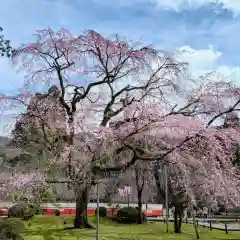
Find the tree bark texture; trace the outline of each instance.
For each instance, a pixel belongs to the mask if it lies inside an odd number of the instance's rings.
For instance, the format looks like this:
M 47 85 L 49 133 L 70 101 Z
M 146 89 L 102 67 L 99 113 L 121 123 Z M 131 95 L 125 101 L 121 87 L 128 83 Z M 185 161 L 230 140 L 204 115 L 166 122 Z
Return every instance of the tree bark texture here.
M 88 218 L 88 209 L 89 193 L 90 189 L 87 185 L 86 187 L 79 189 L 76 194 L 76 214 L 74 222 L 74 228 L 92 228 L 92 225 L 89 223 Z

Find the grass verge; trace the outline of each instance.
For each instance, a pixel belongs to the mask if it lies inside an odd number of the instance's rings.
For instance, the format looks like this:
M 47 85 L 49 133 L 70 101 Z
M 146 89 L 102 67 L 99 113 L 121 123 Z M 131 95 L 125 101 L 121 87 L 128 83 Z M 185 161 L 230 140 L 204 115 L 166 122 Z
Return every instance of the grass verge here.
M 135 224 L 129 225 L 119 224 L 110 220 L 102 219 L 100 221 L 100 240 L 187 240 L 196 239 L 194 231 L 192 225 L 183 225 L 183 234 L 173 234 L 173 226 L 174 225 L 170 224 L 170 232 L 168 233 L 165 232 L 165 227 L 163 223 L 150 223 L 143 225 L 139 225 Z M 64 227 L 72 226 L 72 216 L 37 216 L 29 222 L 29 224 L 26 223 L 26 229 L 23 236 L 25 240 L 95 240 L 95 230 L 83 229 L 64 230 Z M 225 240 L 229 239 L 234 240 L 240 240 L 240 233 L 233 233 L 225 234 L 224 232 L 216 230 L 211 231 L 206 228 L 199 228 L 200 235 L 200 239 L 205 240 Z M 95 225 L 95 218 L 90 216 L 90 221 Z M 63 224 L 65 220 L 66 224 Z

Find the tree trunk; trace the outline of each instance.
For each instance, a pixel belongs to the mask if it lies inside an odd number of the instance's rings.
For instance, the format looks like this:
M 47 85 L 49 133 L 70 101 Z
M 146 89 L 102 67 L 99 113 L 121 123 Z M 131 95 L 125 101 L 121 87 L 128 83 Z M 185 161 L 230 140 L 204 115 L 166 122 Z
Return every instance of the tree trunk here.
M 89 199 L 89 191 L 90 191 L 89 187 L 85 187 L 84 189 L 78 190 L 76 198 L 76 214 L 74 222 L 74 228 L 92 228 L 92 225 L 89 223 L 88 218 L 88 209 L 87 207 Z
M 72 164 L 73 156 L 73 149 L 72 149 L 74 146 L 74 137 L 75 135 L 73 121 L 73 117 L 71 114 L 69 117 L 68 124 L 69 122 L 69 127 L 70 131 L 68 139 L 68 145 L 70 149 L 70 151 L 68 157 L 68 172 L 70 180 L 73 180 L 74 174 L 74 169 L 72 165 L 73 163 Z M 72 185 L 70 182 L 68 185 L 68 189 L 71 190 L 72 190 Z
M 138 213 L 139 215 L 138 224 L 142 224 L 143 222 L 142 206 L 142 201 L 140 201 L 142 200 L 138 201 Z
M 138 213 L 139 217 L 138 220 L 138 224 L 142 224 L 144 221 L 143 222 L 144 218 L 143 220 L 142 205 L 143 205 L 142 202 L 142 194 L 143 188 L 144 187 L 140 188 L 137 189 L 138 193 L 138 206 L 137 210 L 138 208 Z
M 144 222 L 142 210 L 142 195 L 145 183 L 145 173 L 144 169 L 141 173 L 141 168 L 135 167 L 135 176 L 137 189 L 138 203 L 138 219 L 137 223 L 140 224 L 142 224 Z M 140 183 L 139 181 L 140 179 Z M 139 178 L 140 177 L 142 178 Z
M 183 206 L 181 205 L 175 205 L 174 208 L 175 206 L 174 215 L 174 232 L 177 233 L 181 233 L 181 229 L 183 216 Z
M 175 208 L 174 211 L 174 232 L 176 233 L 178 230 L 178 215 L 176 210 L 176 206 Z

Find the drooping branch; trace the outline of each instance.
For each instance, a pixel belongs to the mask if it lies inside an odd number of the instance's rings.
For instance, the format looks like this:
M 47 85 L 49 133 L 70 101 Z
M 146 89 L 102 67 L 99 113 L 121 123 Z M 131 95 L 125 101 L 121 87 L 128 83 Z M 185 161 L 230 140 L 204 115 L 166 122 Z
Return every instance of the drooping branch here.
M 129 137 L 131 137 L 140 133 L 142 132 L 140 131 L 146 127 L 147 126 L 143 126 L 143 128 L 138 128 L 134 131 L 130 133 L 131 134 L 124 138 L 125 142 L 123 143 L 125 147 L 121 147 L 115 151 L 118 153 L 124 150 L 125 151 L 126 149 L 130 150 L 133 156 L 130 160 L 123 164 L 119 166 L 110 166 L 112 167 L 104 166 L 95 166 L 94 169 L 100 171 L 121 171 L 126 169 L 136 164 L 137 160 L 146 161 L 153 161 L 164 162 L 165 161 L 167 156 L 173 153 L 174 151 L 179 150 L 184 146 L 190 142 L 195 139 L 201 139 L 207 129 L 211 127 L 211 123 L 212 124 L 220 117 L 221 117 L 227 113 L 234 111 L 235 111 L 239 103 L 238 100 L 235 104 L 228 109 L 216 115 L 207 123 L 205 127 L 195 133 L 191 134 L 187 136 L 177 144 L 169 147 L 169 149 L 167 149 L 155 152 L 149 152 L 131 144 L 128 141 Z M 128 121 L 137 121 L 133 119 L 128 119 L 117 124 L 113 127 L 117 128 L 121 127 L 121 124 L 125 124 L 127 120 Z M 177 112 L 173 111 L 172 111 L 166 116 L 175 115 L 179 115 L 181 110 L 185 110 L 185 108 L 183 108 Z

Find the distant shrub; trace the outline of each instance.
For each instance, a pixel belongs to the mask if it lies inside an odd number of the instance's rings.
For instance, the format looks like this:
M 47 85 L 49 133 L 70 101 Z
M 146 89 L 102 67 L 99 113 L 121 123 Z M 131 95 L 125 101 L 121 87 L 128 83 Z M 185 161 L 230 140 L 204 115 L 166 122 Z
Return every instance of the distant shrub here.
M 19 218 L 23 220 L 28 220 L 32 218 L 35 215 L 36 209 L 34 205 L 25 203 L 18 203 L 9 208 L 8 213 L 8 217 L 11 218 Z
M 138 208 L 130 207 L 126 207 L 122 208 L 118 211 L 117 216 L 118 221 L 120 221 L 124 223 L 138 223 L 140 222 L 140 218 L 139 213 L 137 209 Z M 142 216 L 143 222 L 146 222 L 146 217 L 144 213 L 142 213 Z
M 99 216 L 102 217 L 106 217 L 107 215 L 107 209 L 104 207 L 99 207 Z M 97 210 L 96 208 L 95 213 L 97 216 Z

